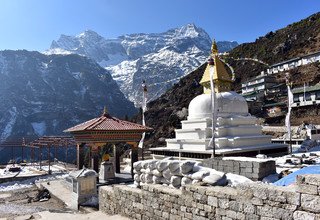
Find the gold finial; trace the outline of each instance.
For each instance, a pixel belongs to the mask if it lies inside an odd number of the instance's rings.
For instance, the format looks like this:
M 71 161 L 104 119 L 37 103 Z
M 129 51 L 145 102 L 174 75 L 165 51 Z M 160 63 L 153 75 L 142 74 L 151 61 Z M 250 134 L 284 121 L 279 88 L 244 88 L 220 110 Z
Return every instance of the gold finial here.
M 223 62 L 220 59 L 218 55 L 218 51 L 216 43 L 214 39 L 212 45 L 211 50 L 211 54 L 209 58 L 208 63 L 200 83 L 204 88 L 204 93 L 208 94 L 209 93 L 211 92 L 210 81 L 210 70 L 214 69 L 213 70 L 214 72 L 213 76 L 213 80 L 215 85 L 215 92 L 219 93 L 220 92 L 226 92 L 231 90 L 232 80 L 232 78 L 226 69 Z
M 218 50 L 217 45 L 215 40 L 214 38 L 212 43 L 211 50 L 211 55 L 213 55 L 218 54 Z
M 108 114 L 108 110 L 106 106 L 104 106 L 103 115 L 107 115 Z

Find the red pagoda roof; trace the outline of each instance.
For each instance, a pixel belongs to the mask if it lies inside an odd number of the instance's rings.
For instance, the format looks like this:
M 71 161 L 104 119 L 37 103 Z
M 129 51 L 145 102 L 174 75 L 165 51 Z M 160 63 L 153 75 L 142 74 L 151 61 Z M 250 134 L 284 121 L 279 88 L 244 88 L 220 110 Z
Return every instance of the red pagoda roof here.
M 118 119 L 119 118 L 111 117 L 109 114 L 105 113 L 100 117 L 92 119 L 65 130 L 64 132 L 69 132 L 92 131 L 141 131 L 139 132 L 149 131 L 153 129 L 149 127 L 148 127 L 138 124 Z

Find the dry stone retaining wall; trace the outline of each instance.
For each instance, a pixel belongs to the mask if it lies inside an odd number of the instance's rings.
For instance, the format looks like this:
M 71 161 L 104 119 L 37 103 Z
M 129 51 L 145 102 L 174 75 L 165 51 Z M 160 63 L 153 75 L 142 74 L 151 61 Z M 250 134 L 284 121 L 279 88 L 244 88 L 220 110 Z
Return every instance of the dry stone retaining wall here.
M 174 219 L 194 219 L 198 220 L 211 219 L 221 219 L 225 220 L 240 219 L 245 219 L 256 220 L 254 219 L 270 220 L 283 219 L 288 220 L 292 219 L 297 220 L 320 219 L 320 175 L 304 175 L 297 177 L 297 187 L 278 187 L 259 183 L 241 184 L 235 187 L 212 187 L 189 185 L 181 190 L 176 189 L 159 185 L 145 185 L 140 189 L 124 185 L 104 186 L 99 188 L 99 205 L 101 211 L 111 214 L 118 214 L 126 216 L 132 219 Z

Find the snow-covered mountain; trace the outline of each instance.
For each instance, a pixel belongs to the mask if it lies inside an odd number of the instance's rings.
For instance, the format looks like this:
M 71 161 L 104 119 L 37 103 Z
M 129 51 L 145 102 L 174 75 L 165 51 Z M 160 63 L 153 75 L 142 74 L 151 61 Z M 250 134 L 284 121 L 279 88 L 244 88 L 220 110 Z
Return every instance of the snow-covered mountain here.
M 112 76 L 117 82 L 121 90 L 129 100 L 134 102 L 138 107 L 141 100 L 141 84 L 144 79 L 147 83 L 149 88 L 149 99 L 154 99 L 158 97 L 162 94 L 182 77 L 190 72 L 206 60 L 210 50 L 211 40 L 208 34 L 202 29 L 192 24 L 188 24 L 179 28 L 174 28 L 162 33 L 144 34 L 133 34 L 121 36 L 115 39 L 106 39 L 92 31 L 87 31 L 76 36 L 70 36 L 62 35 L 57 41 L 53 41 L 50 48 L 45 53 L 49 54 L 56 53 L 74 53 L 89 57 L 97 62 L 111 72 Z M 220 52 L 225 52 L 237 46 L 237 42 L 222 41 L 224 42 L 217 42 Z
M 0 142 L 12 137 L 40 136 L 47 135 L 62 134 L 63 130 L 76 124 L 97 116 L 101 114 L 105 105 L 107 106 L 111 114 L 121 117 L 134 114 L 136 111 L 132 102 L 128 101 L 120 90 L 117 84 L 112 78 L 109 72 L 90 59 L 76 54 L 66 55 L 47 55 L 37 52 L 4 50 L 0 52 Z

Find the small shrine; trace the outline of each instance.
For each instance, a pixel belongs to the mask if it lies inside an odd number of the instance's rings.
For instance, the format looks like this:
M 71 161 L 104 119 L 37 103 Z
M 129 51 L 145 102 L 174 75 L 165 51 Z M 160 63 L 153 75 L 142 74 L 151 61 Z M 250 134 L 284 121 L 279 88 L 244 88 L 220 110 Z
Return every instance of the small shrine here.
M 100 147 L 110 143 L 114 145 L 113 153 L 115 161 L 114 160 L 115 168 L 115 172 L 120 174 L 120 156 L 117 150 L 116 144 L 121 143 L 126 143 L 131 145 L 131 169 L 134 162 L 138 161 L 138 144 L 141 139 L 144 132 L 150 131 L 153 129 L 149 127 L 119 119 L 110 115 L 105 107 L 103 114 L 100 117 L 92 119 L 83 123 L 79 124 L 64 131 L 72 134 L 77 144 L 77 163 L 78 169 L 82 169 L 84 162 L 85 155 L 84 154 L 84 149 L 85 145 L 90 147 L 91 167 L 99 174 L 99 162 L 101 159 L 99 156 L 99 151 Z
M 194 98 L 190 103 L 188 109 L 188 119 L 182 122 L 182 129 L 175 129 L 176 139 L 166 139 L 167 147 L 155 148 L 150 149 L 156 159 L 160 159 L 167 156 L 172 156 L 178 158 L 197 158 L 202 159 L 209 158 L 215 155 L 235 155 L 254 156 L 260 153 L 266 154 L 275 153 L 287 153 L 287 145 L 281 144 L 271 144 L 271 136 L 262 134 L 262 127 L 257 124 L 257 118 L 249 114 L 247 102 L 244 97 L 231 90 L 233 80 L 230 73 L 226 70 L 225 65 L 218 55 L 217 45 L 213 41 L 210 58 L 200 83 L 203 87 L 204 93 Z M 213 81 L 215 93 L 215 100 L 214 105 L 211 96 L 210 71 L 213 71 Z M 211 109 L 216 105 L 215 123 L 212 127 L 213 114 Z M 214 133 L 214 146 L 209 144 L 212 137 L 212 133 Z M 211 131 L 214 126 L 214 132 Z

